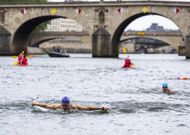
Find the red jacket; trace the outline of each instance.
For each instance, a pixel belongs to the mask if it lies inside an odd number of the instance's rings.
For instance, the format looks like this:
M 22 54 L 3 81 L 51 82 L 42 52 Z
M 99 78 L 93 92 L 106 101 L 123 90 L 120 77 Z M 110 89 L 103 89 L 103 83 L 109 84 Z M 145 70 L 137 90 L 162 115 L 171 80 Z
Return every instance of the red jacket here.
M 23 59 L 23 55 L 20 54 L 18 57 L 18 61 L 20 65 L 21 64 Z
M 28 64 L 27 61 L 28 61 L 26 57 L 24 59 L 23 57 L 22 64 L 23 65 L 27 65 Z
M 130 67 L 132 63 L 131 63 L 130 59 L 126 58 L 128 59 L 125 59 L 125 63 L 123 67 L 125 68 L 126 67 Z

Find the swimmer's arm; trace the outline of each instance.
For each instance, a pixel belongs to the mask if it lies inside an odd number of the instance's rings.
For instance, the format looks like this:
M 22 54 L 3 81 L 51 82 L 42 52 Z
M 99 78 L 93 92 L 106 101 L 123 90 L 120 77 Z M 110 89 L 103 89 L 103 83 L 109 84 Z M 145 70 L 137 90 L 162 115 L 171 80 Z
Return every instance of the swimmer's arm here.
M 169 94 L 174 94 L 175 92 L 174 91 L 169 89 L 165 89 L 165 92 L 162 88 L 161 91 L 161 92 Z
M 164 90 L 162 89 L 159 91 L 164 92 Z
M 167 94 L 172 94 L 174 92 L 170 89 L 168 88 L 165 90 Z
M 173 94 L 176 93 L 172 90 L 168 89 L 167 93 L 169 94 Z
M 49 109 L 55 109 L 53 110 L 57 109 L 61 109 L 61 104 L 52 104 L 42 103 L 34 101 L 32 102 L 32 106 L 38 106 Z
M 84 110 L 90 111 L 97 110 L 107 110 L 110 109 L 106 107 L 102 107 L 90 106 L 85 106 L 77 105 L 73 105 L 73 109 Z

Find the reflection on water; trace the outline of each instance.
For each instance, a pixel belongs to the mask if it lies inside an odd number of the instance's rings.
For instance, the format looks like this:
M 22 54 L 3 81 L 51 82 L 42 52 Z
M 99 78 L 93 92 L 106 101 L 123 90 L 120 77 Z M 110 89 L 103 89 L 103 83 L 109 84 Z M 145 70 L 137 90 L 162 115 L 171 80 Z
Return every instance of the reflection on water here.
M 121 69 L 126 55 L 120 55 L 120 59 L 111 59 L 91 58 L 92 55 L 74 54 L 69 58 L 64 59 L 56 58 L 50 58 L 47 56 L 35 56 L 29 60 L 30 66 L 22 67 L 13 66 L 10 64 L 16 60 L 10 57 L 1 57 L 0 72 L 1 77 L 0 80 L 0 135 L 25 135 L 23 134 L 32 135 L 34 134 L 39 135 L 43 134 L 54 135 L 60 135 L 64 134 L 75 135 L 80 132 L 80 135 L 95 135 L 100 134 L 121 135 L 125 134 L 140 135 L 153 135 L 168 134 L 173 135 L 188 134 L 190 130 L 190 80 L 178 80 L 177 77 L 183 76 L 190 77 L 189 61 L 182 57 L 175 55 L 129 55 L 136 66 L 136 69 Z M 58 103 L 64 94 L 69 96 L 74 104 L 91 105 L 101 106 L 103 104 L 109 105 L 112 109 L 108 113 L 104 113 L 97 111 L 90 112 L 86 111 L 81 112 L 76 110 L 68 114 L 60 110 L 50 110 L 45 112 L 31 106 L 31 102 L 35 100 L 48 103 Z M 169 87 L 177 93 L 173 95 L 167 95 L 160 93 L 161 84 L 166 81 L 169 83 Z

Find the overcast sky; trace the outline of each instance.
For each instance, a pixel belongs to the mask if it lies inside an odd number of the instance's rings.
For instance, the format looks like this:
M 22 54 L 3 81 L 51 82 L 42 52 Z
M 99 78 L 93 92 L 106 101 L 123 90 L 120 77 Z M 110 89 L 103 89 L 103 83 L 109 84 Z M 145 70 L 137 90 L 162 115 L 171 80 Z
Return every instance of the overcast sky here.
M 127 29 L 138 30 L 143 30 L 147 28 L 153 23 L 157 23 L 161 26 L 162 26 L 166 29 L 170 29 L 174 30 L 178 29 L 178 28 L 175 23 L 174 23 L 170 20 L 164 17 L 159 16 L 155 15 L 150 15 L 148 16 L 142 17 L 137 19 L 131 23 L 131 24 L 127 26 Z M 179 1 L 190 2 L 190 0 L 159 0 L 162 1 Z M 66 0 L 47 0 L 50 2 L 63 2 Z M 80 0 L 83 1 L 101 1 L 99 0 Z M 109 0 L 103 0 L 106 1 L 111 1 Z M 148 0 L 151 1 L 155 1 L 153 0 Z M 123 0 L 121 1 L 125 1 L 127 0 Z M 115 0 L 110 0 L 113 1 Z
M 178 28 L 175 23 L 174 23 L 170 20 L 164 17 L 163 17 L 156 15 L 149 15 L 147 16 L 146 16 L 139 18 L 135 20 L 130 24 L 127 27 L 127 29 L 136 30 L 144 30 L 149 27 L 152 23 L 157 23 L 160 25 L 158 26 L 162 26 L 165 28 L 163 29 L 177 30 Z

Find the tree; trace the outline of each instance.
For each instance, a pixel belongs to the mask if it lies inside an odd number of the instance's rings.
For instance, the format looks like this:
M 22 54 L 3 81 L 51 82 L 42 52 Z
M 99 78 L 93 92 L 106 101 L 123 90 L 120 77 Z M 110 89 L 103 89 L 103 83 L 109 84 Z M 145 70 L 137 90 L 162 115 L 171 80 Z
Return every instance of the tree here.
M 40 32 L 44 31 L 47 27 L 48 24 L 50 24 L 50 21 L 45 21 L 47 22 L 44 22 L 39 25 L 34 29 L 32 33 L 39 32 Z
M 47 3 L 47 0 L 0 0 L 0 4 L 29 4 L 42 3 Z

